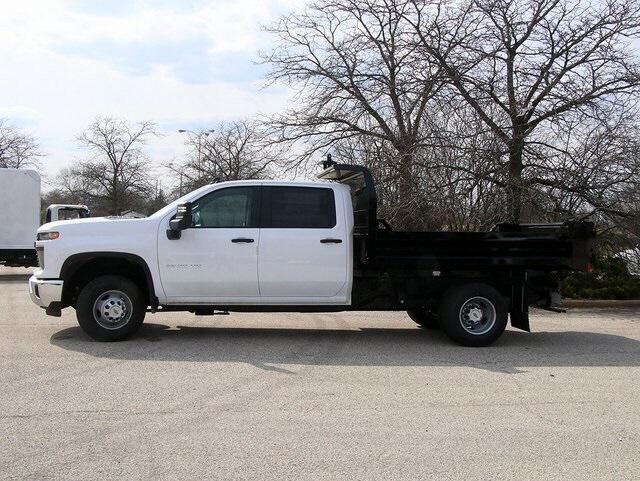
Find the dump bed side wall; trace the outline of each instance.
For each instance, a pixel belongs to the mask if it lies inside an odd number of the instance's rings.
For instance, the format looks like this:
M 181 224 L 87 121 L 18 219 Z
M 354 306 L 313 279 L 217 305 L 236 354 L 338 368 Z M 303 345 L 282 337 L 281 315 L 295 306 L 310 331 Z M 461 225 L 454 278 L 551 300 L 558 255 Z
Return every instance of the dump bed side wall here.
M 514 269 L 559 270 L 584 268 L 589 261 L 591 239 L 572 238 L 567 236 L 524 233 L 479 232 L 407 232 L 379 231 L 376 240 L 376 257 L 371 266 L 390 267 L 396 266 L 403 269 L 424 269 L 441 270 L 464 269 L 468 270 L 489 268 L 494 269 Z

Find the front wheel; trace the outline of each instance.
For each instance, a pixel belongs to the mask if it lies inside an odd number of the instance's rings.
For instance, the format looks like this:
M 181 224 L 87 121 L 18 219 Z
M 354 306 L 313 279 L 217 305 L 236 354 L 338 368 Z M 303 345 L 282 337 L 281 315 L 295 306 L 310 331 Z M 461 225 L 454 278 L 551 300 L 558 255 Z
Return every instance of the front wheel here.
M 88 283 L 81 291 L 76 304 L 76 314 L 79 325 L 91 338 L 101 341 L 117 341 L 125 339 L 135 333 L 143 322 L 146 312 L 146 303 L 138 287 L 129 279 L 119 276 L 106 275 L 97 278 Z
M 489 345 L 499 338 L 506 328 L 508 317 L 508 308 L 506 299 L 494 288 L 486 284 L 474 283 L 453 287 L 443 296 L 440 307 L 440 325 L 450 338 L 463 345 L 473 347 L 479 347 Z

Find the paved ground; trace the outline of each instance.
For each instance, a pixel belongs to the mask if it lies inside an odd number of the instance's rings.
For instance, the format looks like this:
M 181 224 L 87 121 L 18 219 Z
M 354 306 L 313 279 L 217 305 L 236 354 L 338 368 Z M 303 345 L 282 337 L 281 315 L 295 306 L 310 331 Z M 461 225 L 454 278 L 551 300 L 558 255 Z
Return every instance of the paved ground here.
M 67 310 L 61 319 L 47 317 L 29 301 L 22 271 L 3 271 L 0 288 L 0 477 L 8 479 L 218 479 L 241 480 L 394 479 L 472 479 L 619 480 L 640 478 L 640 312 L 632 310 L 577 310 L 564 315 L 535 313 L 533 335 L 510 330 L 491 348 L 473 349 L 453 345 L 441 334 L 418 329 L 403 313 L 370 313 L 311 315 L 273 314 L 196 317 L 189 314 L 150 315 L 140 335 L 131 341 L 108 344 L 92 342 L 77 327 L 73 311 Z

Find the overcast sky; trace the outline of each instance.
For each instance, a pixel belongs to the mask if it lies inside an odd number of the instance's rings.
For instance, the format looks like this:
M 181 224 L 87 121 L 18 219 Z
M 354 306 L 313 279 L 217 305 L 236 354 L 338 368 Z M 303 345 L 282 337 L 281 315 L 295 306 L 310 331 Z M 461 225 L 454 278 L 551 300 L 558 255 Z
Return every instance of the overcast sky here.
M 0 116 L 37 137 L 45 154 L 45 173 L 52 175 L 60 168 L 70 164 L 81 155 L 74 137 L 98 115 L 121 116 L 131 121 L 152 120 L 157 122 L 164 137 L 152 142 L 150 152 L 157 164 L 184 155 L 183 138 L 176 129 L 210 128 L 216 121 L 270 112 L 286 106 L 287 91 L 283 88 L 262 89 L 265 67 L 253 65 L 259 49 L 268 47 L 269 38 L 260 32 L 260 25 L 273 21 L 281 14 L 302 4 L 303 0 L 107 0 L 55 0 L 35 1 L 24 0 L 13 2 L 3 0 L 0 17 Z

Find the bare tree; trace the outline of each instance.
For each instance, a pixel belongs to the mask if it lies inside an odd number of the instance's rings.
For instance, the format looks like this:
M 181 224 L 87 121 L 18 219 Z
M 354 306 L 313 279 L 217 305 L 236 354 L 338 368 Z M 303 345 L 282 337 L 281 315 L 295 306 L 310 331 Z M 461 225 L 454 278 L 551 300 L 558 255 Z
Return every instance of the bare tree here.
M 603 118 L 620 109 L 639 91 L 640 75 L 637 60 L 630 47 L 630 41 L 640 35 L 640 3 L 634 0 L 606 0 L 595 2 L 583 2 L 579 0 L 468 0 L 461 3 L 431 5 L 422 0 L 412 0 L 414 9 L 404 17 L 412 23 L 420 39 L 420 51 L 434 61 L 446 74 L 451 84 L 504 145 L 505 160 L 501 174 L 507 181 L 511 221 L 520 221 L 523 205 L 523 191 L 539 179 L 534 175 L 529 176 L 527 158 L 536 146 L 544 145 L 557 150 L 559 145 L 547 145 L 537 132 L 552 130 L 570 119 Z M 562 189 L 562 181 L 557 181 L 553 188 Z M 538 156 L 537 169 L 545 163 Z
M 424 230 L 469 230 L 486 229 L 505 219 L 506 215 L 504 185 L 492 179 L 499 153 L 500 143 L 466 104 L 451 98 L 447 98 L 430 109 L 429 116 L 424 120 L 422 137 L 430 139 L 430 145 L 421 146 L 414 154 L 412 170 L 413 189 L 410 197 L 398 195 L 397 184 L 393 182 L 394 171 L 388 167 L 393 161 L 395 152 L 392 146 L 368 137 L 357 137 L 338 142 L 334 150 L 336 158 L 352 160 L 370 167 L 376 183 L 379 203 L 379 213 L 394 226 Z M 409 224 L 402 215 L 407 212 L 413 213 Z
M 119 119 L 98 117 L 78 138 L 79 144 L 87 150 L 89 157 L 62 171 L 58 177 L 58 183 L 63 190 L 81 198 L 92 205 L 99 212 L 117 215 L 124 210 L 134 208 L 143 202 L 146 197 L 154 190 L 149 176 L 151 169 L 150 163 L 142 148 L 150 136 L 157 135 L 154 123 L 146 121 L 133 125 Z
M 530 147 L 524 164 L 528 170 L 528 181 L 536 186 L 536 190 L 546 194 L 541 200 L 543 204 L 529 206 L 556 216 L 594 216 L 602 220 L 618 217 L 636 216 L 639 212 L 634 210 L 628 193 L 640 184 L 640 132 L 633 117 L 612 114 L 609 118 L 589 121 L 577 119 L 550 133 L 547 142 Z M 564 144 L 561 149 L 551 145 L 558 142 L 560 138 Z
M 178 178 L 180 186 L 180 193 L 214 182 L 221 181 L 264 178 L 269 176 L 272 168 L 283 158 L 282 146 L 272 145 L 266 141 L 264 135 L 254 122 L 247 120 L 218 123 L 215 129 L 190 133 L 186 143 L 189 148 L 189 154 L 185 162 L 172 163 L 167 166 Z
M 30 135 L 20 131 L 8 124 L 6 120 L 0 118 L 0 168 L 25 168 L 30 167 L 40 169 L 40 160 L 42 153 L 40 152 L 38 142 Z
M 423 134 L 422 124 L 430 102 L 442 87 L 441 67 L 417 50 L 416 34 L 408 20 L 410 3 L 406 1 L 346 0 L 315 0 L 304 11 L 286 16 L 266 30 L 277 38 L 277 46 L 270 52 L 263 54 L 263 60 L 271 66 L 270 80 L 288 82 L 297 92 L 295 106 L 272 120 L 271 126 L 279 141 L 304 141 L 296 163 L 303 162 L 316 152 L 324 152 L 339 142 L 358 137 L 367 137 L 373 143 L 384 143 L 393 153 L 387 166 L 387 181 L 395 184 L 397 195 L 404 200 L 412 199 L 415 186 L 412 170 L 417 149 L 430 141 Z M 414 214 L 408 209 L 397 218 L 399 223 L 409 225 Z

